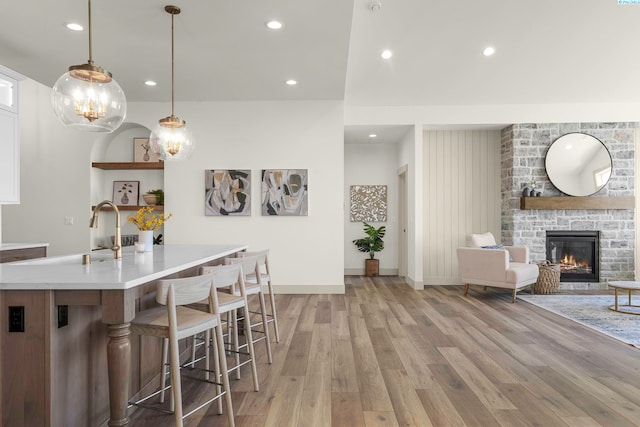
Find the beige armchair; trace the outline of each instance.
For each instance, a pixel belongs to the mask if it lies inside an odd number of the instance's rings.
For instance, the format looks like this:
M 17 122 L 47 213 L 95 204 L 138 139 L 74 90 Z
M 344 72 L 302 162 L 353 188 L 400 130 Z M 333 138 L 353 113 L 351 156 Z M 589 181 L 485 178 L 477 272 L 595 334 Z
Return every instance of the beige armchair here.
M 468 294 L 469 285 L 477 285 L 488 287 L 504 288 L 513 290 L 512 302 L 515 302 L 517 292 L 536 283 L 539 273 L 538 265 L 529 263 L 529 248 L 522 246 L 506 246 L 502 249 L 491 249 L 485 247 L 496 246 L 494 236 L 489 232 L 481 234 L 473 234 L 467 238 L 467 247 L 457 249 L 459 269 L 464 289 L 464 297 Z

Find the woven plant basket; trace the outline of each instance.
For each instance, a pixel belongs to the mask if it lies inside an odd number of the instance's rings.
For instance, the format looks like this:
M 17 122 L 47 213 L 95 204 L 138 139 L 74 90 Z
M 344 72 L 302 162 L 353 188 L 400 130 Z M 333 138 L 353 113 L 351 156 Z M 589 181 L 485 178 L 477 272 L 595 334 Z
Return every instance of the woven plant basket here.
M 539 276 L 537 281 L 533 288 L 534 294 L 555 294 L 558 290 L 560 282 L 560 264 L 552 264 L 550 261 L 546 260 L 545 261 L 538 263 L 539 271 Z

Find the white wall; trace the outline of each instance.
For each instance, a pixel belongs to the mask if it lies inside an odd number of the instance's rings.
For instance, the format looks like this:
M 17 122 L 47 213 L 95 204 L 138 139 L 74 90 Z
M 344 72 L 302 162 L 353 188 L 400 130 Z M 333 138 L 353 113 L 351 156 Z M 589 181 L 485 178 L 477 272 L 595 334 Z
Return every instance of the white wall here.
M 343 117 L 343 103 L 335 101 L 317 102 L 250 102 L 180 103 L 176 105 L 176 114 L 186 121 L 196 138 L 197 147 L 194 156 L 188 161 L 165 164 L 165 211 L 175 215 L 165 225 L 165 243 L 246 243 L 252 249 L 270 248 L 270 260 L 276 284 L 276 293 L 332 293 L 344 291 L 344 267 L 343 184 L 344 180 Z M 309 169 L 309 215 L 301 217 L 262 217 L 260 207 L 260 170 L 273 168 Z M 252 216 L 248 217 L 213 217 L 204 215 L 204 170 L 217 169 L 251 169 Z M 153 128 L 158 119 L 170 113 L 170 104 L 144 103 L 129 103 L 128 120 Z
M 491 231 L 499 242 L 500 237 L 501 187 L 500 131 L 429 131 L 424 133 L 424 163 L 425 167 L 424 182 L 424 280 L 426 285 L 459 284 L 459 276 L 456 249 L 466 244 L 466 235 Z
M 421 127 L 414 125 L 411 131 L 406 134 L 399 144 L 398 159 L 398 169 L 407 166 L 407 177 L 408 197 L 407 201 L 408 215 L 407 233 L 408 237 L 407 264 L 407 282 L 415 289 L 422 289 L 424 285 L 423 280 L 422 256 L 423 252 L 423 246 L 422 231 L 423 227 L 422 216 L 422 184 L 423 164 L 422 160 L 423 142 L 423 132 Z
M 368 222 L 376 228 L 384 225 L 386 229 L 386 234 L 384 239 L 385 249 L 375 255 L 380 261 L 380 275 L 397 275 L 398 267 L 398 186 L 397 169 L 398 143 L 372 143 L 363 144 L 346 144 L 344 148 L 345 155 L 344 196 L 344 234 L 345 274 L 364 274 L 364 261 L 369 255 L 358 251 L 352 241 L 365 236 L 362 222 L 350 222 L 350 185 L 387 185 L 387 222 Z
M 48 255 L 54 255 L 75 252 L 89 251 L 89 235 L 88 220 L 90 213 L 90 171 L 89 158 L 97 134 L 80 133 L 64 127 L 55 116 L 50 103 L 51 89 L 37 82 L 27 79 L 20 81 L 19 91 L 21 150 L 21 205 L 2 205 L 2 238 L 4 243 L 49 242 Z M 64 225 L 64 217 L 73 217 L 74 225 Z

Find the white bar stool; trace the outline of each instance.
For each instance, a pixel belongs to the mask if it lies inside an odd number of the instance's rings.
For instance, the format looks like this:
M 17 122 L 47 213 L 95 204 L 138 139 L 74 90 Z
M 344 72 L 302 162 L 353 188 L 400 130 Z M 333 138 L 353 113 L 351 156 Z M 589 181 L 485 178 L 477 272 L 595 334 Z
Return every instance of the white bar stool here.
M 267 284 L 271 313 L 267 313 L 268 322 L 273 324 L 273 326 L 276 342 L 280 343 L 280 338 L 277 317 L 275 300 L 275 296 L 272 285 L 268 258 L 269 249 L 258 251 L 240 252 L 239 257 L 258 256 L 258 266 L 259 276 L 252 272 L 246 276 L 246 283 L 251 284 L 255 284 L 259 283 L 262 285 Z
M 156 300 L 161 306 L 139 312 L 131 323 L 131 334 L 152 336 L 168 340 L 170 357 L 169 363 L 172 393 L 172 409 L 175 419 L 175 426 L 183 427 L 183 419 L 216 400 L 219 402 L 219 413 L 222 409 L 222 397 L 225 397 L 229 426 L 235 426 L 229 381 L 227 371 L 220 317 L 215 310 L 218 305 L 217 296 L 211 275 L 183 278 L 159 280 L 156 289 Z M 222 378 L 222 384 L 209 380 L 209 355 L 211 348 L 208 344 L 205 348 L 205 357 L 207 364 L 205 371 L 205 379 L 199 379 L 216 385 L 216 394 L 212 397 L 184 415 L 183 408 L 178 340 L 204 332 L 209 344 L 210 330 L 215 331 L 213 342 L 217 344 L 216 365 L 215 375 Z M 205 312 L 186 307 L 188 305 L 207 299 L 211 310 Z M 130 404 L 145 407 L 144 401 L 164 391 L 166 387 L 162 388 L 151 395 Z
M 260 311 L 251 311 L 248 307 L 244 317 L 245 320 L 249 318 L 251 314 L 260 314 L 262 321 L 258 323 L 253 324 L 253 333 L 263 334 L 260 338 L 256 338 L 252 341 L 255 343 L 264 340 L 266 345 L 266 349 L 269 363 L 273 363 L 271 348 L 266 307 L 262 286 L 260 283 L 250 284 L 246 281 L 249 274 L 259 274 L 258 267 L 258 256 L 248 256 L 239 258 L 223 258 L 223 264 L 228 265 L 241 264 L 244 275 L 246 295 L 257 295 L 260 307 Z M 254 329 L 261 324 L 263 330 Z M 232 290 L 232 292 L 237 295 L 238 290 Z
M 221 316 L 224 314 L 231 318 L 227 321 L 227 327 L 231 341 L 232 350 L 226 350 L 234 353 L 235 364 L 231 367 L 228 366 L 228 372 L 236 371 L 236 378 L 241 379 L 240 367 L 250 363 L 253 378 L 254 390 L 259 392 L 259 387 L 252 331 L 252 326 L 249 318 L 245 325 L 246 343 L 242 345 L 239 344 L 239 340 L 237 322 L 238 318 L 237 311 L 240 309 L 248 310 L 247 293 L 245 287 L 244 275 L 241 264 L 235 264 L 233 265 L 203 266 L 200 270 L 201 274 L 211 274 L 213 277 L 213 282 L 216 289 L 234 289 L 233 293 L 223 292 L 217 292 L 218 298 L 218 302 L 217 313 Z M 240 362 L 240 355 L 248 356 L 247 360 Z M 247 352 L 241 351 L 247 347 Z

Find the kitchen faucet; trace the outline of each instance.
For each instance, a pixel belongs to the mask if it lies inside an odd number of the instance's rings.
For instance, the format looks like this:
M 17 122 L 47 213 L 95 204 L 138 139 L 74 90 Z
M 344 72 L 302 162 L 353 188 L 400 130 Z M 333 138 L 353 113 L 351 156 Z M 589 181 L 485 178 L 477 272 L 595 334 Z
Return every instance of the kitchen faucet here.
M 118 208 L 112 201 L 108 200 L 104 200 L 93 208 L 93 214 L 90 221 L 90 228 L 98 229 L 98 214 L 100 210 L 103 206 L 107 205 L 112 207 L 114 211 L 116 216 L 115 229 L 115 236 L 113 245 L 111 249 L 114 253 L 114 258 L 118 259 L 122 258 L 122 245 L 121 232 L 120 213 Z

